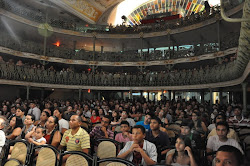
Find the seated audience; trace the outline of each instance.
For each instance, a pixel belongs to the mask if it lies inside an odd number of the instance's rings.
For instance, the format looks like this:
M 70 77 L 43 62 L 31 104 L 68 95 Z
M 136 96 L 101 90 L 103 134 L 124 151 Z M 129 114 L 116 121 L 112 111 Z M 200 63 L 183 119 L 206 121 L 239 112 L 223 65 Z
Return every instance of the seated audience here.
M 235 146 L 226 145 L 222 145 L 218 150 L 216 154 L 215 161 L 215 166 L 241 166 L 241 165 L 244 160 L 242 154 L 239 149 L 234 147 Z
M 9 126 L 7 129 L 6 134 L 6 138 L 10 140 L 14 140 L 15 139 L 22 133 L 22 129 L 23 125 L 22 120 L 20 117 L 13 116 L 10 121 Z
M 57 148 L 59 146 L 61 139 L 61 134 L 59 130 L 58 118 L 55 116 L 50 116 L 47 121 L 46 124 L 46 133 L 44 137 L 46 139 L 46 143 L 53 146 Z
M 202 147 L 201 136 L 198 134 L 194 132 L 192 132 L 192 129 L 194 125 L 193 122 L 194 121 L 188 120 L 187 119 L 183 121 L 182 122 L 180 126 L 181 128 L 181 132 L 180 134 L 184 136 L 186 136 L 190 139 L 192 144 L 191 143 L 191 148 L 194 150 L 198 149 L 197 148 L 201 149 Z
M 147 130 L 145 131 L 150 131 L 151 130 L 150 127 L 150 122 L 151 118 L 155 115 L 153 113 L 149 112 L 147 113 L 146 114 L 144 118 L 144 121 L 140 121 L 135 124 L 137 125 L 141 125 Z
M 120 125 L 121 131 L 123 133 L 120 133 L 116 134 L 115 139 L 117 141 L 123 143 L 125 143 L 129 141 L 132 141 L 132 134 L 130 132 L 130 127 L 128 122 L 126 121 L 122 121 Z
M 120 158 L 122 158 L 128 160 L 132 162 L 136 165 L 143 165 L 143 166 L 156 164 L 157 160 L 157 153 L 156 146 L 152 143 L 144 139 L 146 135 L 144 126 L 139 125 L 137 125 L 133 127 L 132 132 L 132 141 L 127 142 L 125 146 L 119 153 L 117 157 Z
M 204 122 L 202 120 L 201 122 L 200 115 L 200 114 L 194 110 L 194 112 L 192 114 L 192 120 L 194 124 L 194 128 L 193 128 L 195 132 L 199 133 L 202 137 L 204 137 L 207 131 L 207 128 Z
M 166 163 L 167 165 L 178 166 L 180 165 L 185 166 L 189 165 L 192 166 L 197 166 L 196 162 L 192 153 L 191 146 L 191 141 L 188 137 L 184 136 L 181 136 L 177 138 L 175 145 L 175 150 L 169 154 L 167 154 Z
M 101 125 L 99 126 L 95 126 L 91 132 L 90 133 L 90 137 L 94 139 L 95 140 L 97 140 L 103 138 L 107 138 L 114 139 L 114 134 L 109 128 L 109 127 L 111 120 L 110 116 L 106 115 L 102 118 Z
M 24 125 L 22 129 L 22 133 L 16 138 L 19 139 L 24 139 L 26 134 L 31 131 L 32 131 L 32 130 L 34 126 L 33 124 L 35 120 L 35 116 L 32 114 L 27 114 L 25 118 Z
M 165 121 L 166 114 L 165 113 L 164 109 L 161 109 L 159 112 L 158 116 L 162 123 L 166 122 Z
M 59 121 L 58 120 L 59 126 L 59 130 L 63 135 L 65 131 L 69 129 L 69 122 L 66 120 L 62 118 L 63 114 L 63 113 L 62 109 L 56 108 L 55 107 L 53 115 L 57 117 Z
M 240 141 L 237 134 L 234 129 L 230 128 L 229 127 L 229 131 L 227 135 L 227 138 L 231 138 L 234 139 L 239 142 Z M 214 120 L 215 122 L 214 126 L 215 125 L 219 122 L 222 121 L 226 121 L 226 116 L 223 114 L 218 114 L 215 118 Z M 208 133 L 207 139 L 210 139 L 208 138 L 217 134 L 216 132 L 216 128 L 217 127 L 213 128 L 209 134 Z
M 100 119 L 98 110 L 93 110 L 92 112 L 92 116 L 90 117 L 91 123 L 94 123 L 101 122 L 101 117 Z
M 11 114 L 9 110 L 9 107 L 5 104 L 3 102 L 3 105 L 1 111 L 1 115 L 5 116 L 7 120 L 9 118 Z
M 1 153 L 2 148 L 5 144 L 6 139 L 5 134 L 3 130 L 5 128 L 6 124 L 6 119 L 4 117 L 0 116 L 0 155 Z
M 36 126 L 41 125 L 39 126 L 45 127 L 46 122 L 48 119 L 50 115 L 49 114 L 47 111 L 42 111 L 40 118 L 37 122 L 36 120 L 34 124 Z
M 41 111 L 37 106 L 35 102 L 31 102 L 30 104 L 30 108 L 28 112 L 28 114 L 33 114 L 35 117 L 35 121 L 38 121 L 40 117 L 41 113 Z
M 158 161 L 159 163 L 161 159 L 165 159 L 165 155 L 169 150 L 170 143 L 169 138 L 166 132 L 164 132 L 160 131 L 161 124 L 161 120 L 157 117 L 152 117 L 150 121 L 150 128 L 151 130 L 146 133 L 146 137 L 145 139 L 150 142 L 155 144 L 155 145 L 157 149 L 158 157 Z M 165 150 L 162 149 L 164 148 Z
M 128 123 L 129 123 L 131 127 L 135 126 L 135 121 L 131 118 L 128 117 L 128 111 L 124 110 L 122 110 L 121 119 L 121 121 L 125 121 L 124 120 L 128 121 Z
M 30 131 L 30 132 L 26 134 L 25 139 L 29 141 L 28 142 L 32 143 L 36 145 L 41 145 L 46 144 L 46 138 L 45 140 L 44 136 L 46 132 L 46 129 L 44 127 L 40 126 L 36 127 L 33 127 L 32 131 Z
M 24 116 L 25 112 L 25 109 L 22 107 L 17 107 L 16 112 L 16 116 L 21 118 L 23 123 L 24 123 L 25 119 L 25 114 Z
M 12 106 L 11 104 L 10 115 L 8 119 L 9 120 L 13 117 L 17 115 L 15 115 L 16 113 L 16 108 L 14 104 Z
M 131 110 L 130 111 L 129 115 L 132 119 L 133 117 L 136 122 L 140 120 L 142 116 L 142 110 L 139 109 L 139 110 L 135 107 L 137 106 L 132 106 Z
M 76 113 L 72 108 L 72 106 L 68 106 L 67 109 L 68 110 L 64 112 L 64 114 L 65 120 L 69 121 L 71 116 L 74 115 L 76 115 Z
M 65 132 L 62 139 L 60 143 L 59 149 L 61 149 L 64 147 L 68 148 L 65 150 L 70 151 L 81 151 L 87 154 L 88 154 L 90 146 L 90 137 L 88 133 L 83 129 L 81 127 L 81 117 L 78 115 L 72 115 L 70 119 L 69 126 L 70 124 L 70 129 L 66 131 Z
M 235 139 L 227 138 L 227 135 L 229 131 L 229 126 L 227 122 L 223 121 L 216 123 L 216 129 L 217 135 L 212 136 L 208 139 L 207 144 L 207 153 L 213 152 L 218 150 L 220 146 L 225 145 L 229 145 L 233 146 L 237 148 L 241 151 L 242 155 L 244 153 L 239 144 Z M 212 156 L 210 156 L 208 157 L 209 161 L 212 161 Z
M 120 124 L 121 121 L 120 120 L 119 112 L 115 110 L 112 111 L 112 116 L 111 125 L 116 125 Z
M 238 131 L 239 133 L 240 129 L 246 128 L 250 128 L 250 119 L 245 118 L 242 113 L 242 109 L 239 107 L 235 107 L 233 113 L 234 111 L 234 116 L 228 119 L 228 123 L 230 128 L 234 128 L 237 133 Z

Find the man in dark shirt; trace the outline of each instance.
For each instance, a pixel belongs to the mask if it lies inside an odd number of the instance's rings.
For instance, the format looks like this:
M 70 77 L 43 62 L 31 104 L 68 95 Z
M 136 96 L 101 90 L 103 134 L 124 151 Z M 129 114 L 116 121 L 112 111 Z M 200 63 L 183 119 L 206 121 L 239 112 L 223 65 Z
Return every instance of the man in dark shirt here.
M 154 143 L 157 149 L 158 157 L 157 159 L 159 163 L 161 159 L 165 159 L 165 156 L 166 154 L 169 150 L 170 143 L 169 138 L 167 134 L 167 133 L 160 131 L 160 127 L 161 121 L 158 117 L 152 117 L 150 121 L 150 129 L 152 130 L 146 133 L 146 138 L 144 138 L 150 142 Z M 165 150 L 162 149 L 164 148 Z

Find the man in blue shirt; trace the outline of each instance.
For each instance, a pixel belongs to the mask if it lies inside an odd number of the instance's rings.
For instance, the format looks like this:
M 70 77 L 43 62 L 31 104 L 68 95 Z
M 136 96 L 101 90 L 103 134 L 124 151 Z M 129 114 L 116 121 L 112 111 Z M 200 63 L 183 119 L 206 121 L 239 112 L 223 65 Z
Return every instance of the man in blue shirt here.
M 147 130 L 145 131 L 150 131 L 151 130 L 150 127 L 150 122 L 151 118 L 155 115 L 153 113 L 149 112 L 147 113 L 146 114 L 144 120 L 145 121 L 140 121 L 135 124 L 137 125 L 141 125 Z

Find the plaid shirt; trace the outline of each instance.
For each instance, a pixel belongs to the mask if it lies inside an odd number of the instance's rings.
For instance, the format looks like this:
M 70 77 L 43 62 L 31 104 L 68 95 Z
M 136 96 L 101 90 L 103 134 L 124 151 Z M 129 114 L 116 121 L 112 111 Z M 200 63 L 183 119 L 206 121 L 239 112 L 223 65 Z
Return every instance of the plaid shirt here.
M 105 133 L 101 130 L 102 126 L 95 126 L 92 131 L 91 131 L 89 135 L 91 135 L 89 136 L 96 140 L 103 138 L 105 138 Z M 107 133 L 109 138 L 112 139 L 114 139 L 114 135 L 113 131 L 112 131 L 109 129 L 107 129 Z

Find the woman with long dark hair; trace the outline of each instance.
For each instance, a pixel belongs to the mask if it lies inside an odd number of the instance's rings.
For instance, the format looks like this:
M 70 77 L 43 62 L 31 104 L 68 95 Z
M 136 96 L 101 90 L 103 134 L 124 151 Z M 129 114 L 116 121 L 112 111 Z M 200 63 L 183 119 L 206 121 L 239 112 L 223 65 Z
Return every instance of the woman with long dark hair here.
M 174 152 L 168 155 L 167 154 L 166 163 L 167 165 L 178 166 L 189 166 L 187 165 L 193 166 L 197 166 L 197 165 L 195 161 L 194 157 L 192 153 L 191 146 L 191 141 L 188 137 L 184 136 L 179 136 L 181 137 L 178 137 L 175 144 L 175 148 Z
M 50 116 L 47 121 L 46 124 L 46 135 L 43 137 L 46 139 L 46 143 L 51 145 L 57 148 L 58 148 L 59 145 L 61 140 L 61 134 L 59 130 L 59 126 L 58 119 L 56 116 Z
M 199 113 L 194 111 L 192 114 L 192 119 L 194 123 L 194 125 L 193 130 L 199 134 L 202 136 L 200 137 L 204 137 L 206 135 L 207 131 L 208 131 L 206 126 L 204 122 L 202 121 L 201 120 L 200 115 Z
M 36 121 L 34 124 L 35 126 L 39 126 L 37 125 L 44 127 L 45 127 L 45 125 L 50 115 L 49 114 L 47 111 L 42 111 L 41 115 L 40 116 L 40 120 Z
M 23 123 L 21 118 L 19 117 L 13 116 L 10 120 L 9 126 L 8 127 L 5 133 L 6 133 L 6 138 L 10 140 L 13 140 L 21 134 L 22 132 Z
M 101 118 L 99 116 L 99 111 L 96 109 L 95 108 L 92 112 L 92 115 L 90 119 L 92 124 L 94 123 L 101 122 Z

